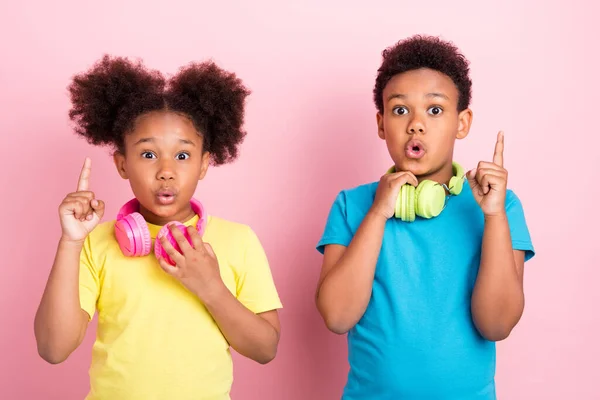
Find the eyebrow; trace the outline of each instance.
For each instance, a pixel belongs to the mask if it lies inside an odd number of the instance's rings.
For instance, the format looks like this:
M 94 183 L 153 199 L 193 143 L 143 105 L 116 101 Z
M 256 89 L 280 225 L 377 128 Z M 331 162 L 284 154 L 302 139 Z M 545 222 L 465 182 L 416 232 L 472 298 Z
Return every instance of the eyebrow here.
M 133 144 L 136 146 L 143 143 L 150 143 L 154 142 L 154 138 L 150 137 L 146 138 L 142 138 Z M 188 144 L 194 146 L 196 146 L 196 144 L 192 141 L 185 139 L 179 139 L 180 143 L 184 144 Z
M 425 97 L 429 98 L 433 98 L 437 97 L 438 98 L 442 98 L 446 100 L 450 100 L 449 97 L 442 93 L 432 92 L 433 93 L 428 93 Z M 394 99 L 405 99 L 408 97 L 404 94 L 403 94 L 397 93 L 399 94 L 393 94 L 388 97 L 387 101 L 390 101 Z

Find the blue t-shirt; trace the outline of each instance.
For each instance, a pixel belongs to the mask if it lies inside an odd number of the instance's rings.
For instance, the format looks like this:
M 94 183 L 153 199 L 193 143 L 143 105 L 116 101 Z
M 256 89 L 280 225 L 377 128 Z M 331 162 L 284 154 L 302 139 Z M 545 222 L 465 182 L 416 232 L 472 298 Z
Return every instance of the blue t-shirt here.
M 437 217 L 432 219 L 417 218 L 413 223 L 407 223 L 391 217 L 386 223 L 381 250 L 377 263 L 370 302 L 362 318 L 348 333 L 348 353 L 350 369 L 343 396 L 344 400 L 382 399 L 495 400 L 495 343 L 485 340 L 475 328 L 470 311 L 471 294 L 479 268 L 484 221 L 483 213 L 474 198 L 470 187 L 466 182 L 460 195 L 449 197 L 445 210 Z M 373 203 L 378 181 L 340 192 L 332 206 L 324 233 L 316 248 L 322 253 L 325 245 L 334 244 L 348 246 L 363 219 Z M 525 260 L 535 255 L 520 200 L 510 189 L 505 198 L 513 248 L 526 251 Z

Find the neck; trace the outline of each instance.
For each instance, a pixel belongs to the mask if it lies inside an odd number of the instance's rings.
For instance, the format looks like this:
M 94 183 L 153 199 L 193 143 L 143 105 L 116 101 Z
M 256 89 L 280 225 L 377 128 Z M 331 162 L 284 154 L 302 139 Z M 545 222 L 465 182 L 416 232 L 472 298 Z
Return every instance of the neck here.
M 419 183 L 424 180 L 431 180 L 438 183 L 448 185 L 450 180 L 454 175 L 452 163 L 443 165 L 441 168 L 431 171 L 426 174 L 416 176 Z

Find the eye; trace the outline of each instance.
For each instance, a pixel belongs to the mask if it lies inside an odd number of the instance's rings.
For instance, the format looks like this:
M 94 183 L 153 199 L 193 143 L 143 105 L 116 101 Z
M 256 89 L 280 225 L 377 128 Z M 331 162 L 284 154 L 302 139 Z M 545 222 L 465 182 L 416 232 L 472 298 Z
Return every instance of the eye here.
M 187 153 L 179 153 L 179 155 L 178 153 L 176 157 L 177 159 L 178 160 L 185 160 L 189 158 L 191 156 Z
M 156 155 L 154 153 L 147 151 L 146 151 L 141 154 L 141 155 L 143 158 L 150 159 L 156 158 Z
M 402 106 L 397 106 L 392 109 L 392 112 L 397 115 L 404 115 L 408 113 L 408 109 L 406 107 Z
M 441 115 L 443 111 L 441 107 L 435 106 L 432 107 L 428 109 L 428 113 L 435 116 L 440 115 Z

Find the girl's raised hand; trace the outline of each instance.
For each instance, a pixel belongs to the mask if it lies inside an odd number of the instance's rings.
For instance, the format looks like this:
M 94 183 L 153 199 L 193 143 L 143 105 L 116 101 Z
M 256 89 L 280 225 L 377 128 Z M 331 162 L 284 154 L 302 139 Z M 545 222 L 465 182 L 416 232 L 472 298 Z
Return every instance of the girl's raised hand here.
M 89 190 L 89 183 L 91 172 L 91 160 L 86 158 L 82 169 L 79 178 L 76 191 L 68 194 L 59 206 L 59 214 L 62 230 L 62 239 L 74 242 L 82 242 L 87 236 L 98 224 L 103 216 L 105 207 L 103 201 L 95 199 L 94 193 Z

